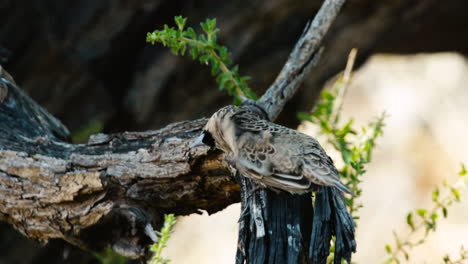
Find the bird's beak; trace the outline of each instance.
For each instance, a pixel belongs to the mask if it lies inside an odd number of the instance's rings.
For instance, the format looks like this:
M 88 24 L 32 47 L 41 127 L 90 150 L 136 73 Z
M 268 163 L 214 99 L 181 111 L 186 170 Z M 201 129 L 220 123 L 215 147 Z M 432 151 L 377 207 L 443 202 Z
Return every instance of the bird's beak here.
M 198 137 L 196 139 L 190 146 L 190 148 L 194 148 L 202 145 L 206 145 L 203 143 L 203 139 L 205 135 L 204 133 L 200 133 L 202 134 Z

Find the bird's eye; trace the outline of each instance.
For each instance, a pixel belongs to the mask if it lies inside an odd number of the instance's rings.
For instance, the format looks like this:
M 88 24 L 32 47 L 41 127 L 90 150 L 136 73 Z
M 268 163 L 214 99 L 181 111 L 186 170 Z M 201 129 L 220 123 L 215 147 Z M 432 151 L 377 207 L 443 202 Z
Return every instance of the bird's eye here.
M 210 132 L 209 132 L 205 130 L 204 129 L 203 134 L 204 134 L 202 142 L 206 145 L 210 147 L 215 147 L 215 142 Z

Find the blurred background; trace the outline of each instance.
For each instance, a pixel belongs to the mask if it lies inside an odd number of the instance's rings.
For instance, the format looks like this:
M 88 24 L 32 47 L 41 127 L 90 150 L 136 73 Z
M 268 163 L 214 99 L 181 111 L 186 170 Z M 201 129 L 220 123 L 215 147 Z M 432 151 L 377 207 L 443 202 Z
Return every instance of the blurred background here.
M 432 208 L 432 191 L 445 180 L 449 183 L 457 182 L 461 162 L 468 162 L 468 141 L 463 137 L 468 131 L 468 124 L 462 120 L 468 115 L 468 105 L 465 103 L 468 97 L 468 61 L 457 53 L 437 53 L 402 56 L 382 54 L 372 56 L 356 73 L 348 88 L 344 102 L 343 113 L 344 120 L 353 117 L 357 125 L 364 125 L 378 116 L 384 110 L 387 114 L 383 137 L 378 139 L 372 162 L 368 166 L 362 184 L 363 193 L 360 199 L 364 206 L 359 212 L 357 235 L 358 249 L 353 260 L 357 263 L 383 263 L 385 255 L 384 244 L 395 245 L 392 232 L 396 231 L 404 238 L 410 231 L 406 223 L 406 213 L 417 208 Z M 240 204 L 235 204 L 214 215 L 180 217 L 166 254 L 177 263 L 233 263 L 237 243 L 237 222 L 240 211 Z M 447 254 L 456 258 L 462 245 L 468 247 L 468 190 L 462 193 L 462 202 L 449 208 L 448 218 L 441 220 L 436 233 L 430 235 L 426 243 L 410 252 L 411 259 L 406 263 L 443 263 L 442 258 Z M 309 123 L 300 124 L 300 130 L 313 136 L 317 135 L 317 128 Z M 336 161 L 340 159 L 330 146 L 325 146 Z M 177 253 L 184 247 L 183 254 Z
M 252 76 L 250 85 L 259 95 L 265 90 L 278 73 L 307 21 L 312 18 L 322 1 L 282 0 L 233 1 L 193 0 L 154 1 L 140 0 L 82 0 L 70 2 L 56 0 L 4 1 L 0 2 L 0 63 L 34 99 L 56 116 L 76 134 L 84 130 L 111 132 L 156 129 L 176 121 L 206 116 L 232 100 L 225 93 L 217 90 L 207 68 L 185 57 L 176 57 L 163 48 L 145 43 L 146 32 L 171 24 L 175 15 L 187 16 L 192 27 L 209 16 L 217 18 L 221 42 L 231 49 L 235 63 L 240 65 L 240 74 Z M 467 135 L 468 95 L 468 20 L 466 16 L 468 2 L 463 0 L 378 1 L 366 0 L 350 0 L 345 6 L 327 35 L 324 44 L 326 48 L 321 60 L 298 93 L 285 108 L 278 122 L 291 127 L 298 127 L 297 111 L 310 111 L 323 85 L 343 69 L 350 49 L 358 47 L 357 70 L 346 95 L 344 113 L 361 125 L 384 111 L 388 112 L 387 125 L 363 181 L 362 207 L 358 231 L 358 252 L 355 257 L 357 263 L 380 263 L 384 254 L 384 244 L 392 241 L 392 229 L 405 233 L 405 215 L 411 209 L 430 206 L 432 189 L 444 180 L 455 181 L 460 162 L 467 162 L 468 141 L 463 137 Z M 210 216 L 189 216 L 180 218 L 166 254 L 176 263 L 234 263 L 239 205 L 232 205 L 221 212 Z M 0 222 L 0 263 L 98 263 L 96 259 L 59 241 L 53 241 L 45 248 L 25 239 L 10 227 Z M 463 201 L 449 209 L 449 218 L 441 221 L 437 231 L 424 246 L 413 250 L 409 263 L 442 263 L 443 254 L 456 255 L 461 244 L 468 246 L 468 204 L 465 191 Z M 313 135 L 313 130 L 305 124 L 300 128 Z

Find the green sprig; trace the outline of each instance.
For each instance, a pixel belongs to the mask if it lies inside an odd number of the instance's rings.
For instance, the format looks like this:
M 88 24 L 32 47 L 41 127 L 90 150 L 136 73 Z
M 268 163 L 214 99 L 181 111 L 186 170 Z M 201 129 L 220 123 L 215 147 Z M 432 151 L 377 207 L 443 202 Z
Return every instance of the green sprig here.
M 445 264 L 466 264 L 468 261 L 468 250 L 467 250 L 462 246 L 461 246 L 458 259 L 456 259 L 454 260 L 447 255 L 443 257 L 443 260 Z
M 185 28 L 187 19 L 181 16 L 175 16 L 175 22 L 177 27 L 170 27 L 165 24 L 163 29 L 147 33 L 146 41 L 152 44 L 161 43 L 165 46 L 170 48 L 171 52 L 177 55 L 185 55 L 188 50 L 192 58 L 203 64 L 211 66 L 211 74 L 216 77 L 216 81 L 221 89 L 226 89 L 230 95 L 234 97 L 236 105 L 246 99 L 257 99 L 257 97 L 248 86 L 247 82 L 250 78 L 247 76 L 240 76 L 237 65 L 232 67 L 231 55 L 227 48 L 217 43 L 217 34 L 219 30 L 216 26 L 216 19 L 208 19 L 200 24 L 203 34 L 198 35 L 192 27 Z
M 162 254 L 163 249 L 167 247 L 167 243 L 173 231 L 173 228 L 176 222 L 176 217 L 172 214 L 167 214 L 169 215 L 165 215 L 164 224 L 160 232 L 157 232 L 158 236 L 158 241 L 150 246 L 150 251 L 154 253 L 152 257 L 148 262 L 148 264 L 167 264 L 171 261 L 168 259 L 163 257 Z
M 462 187 L 468 185 L 468 178 L 465 166 L 462 164 L 459 174 L 460 178 L 455 184 L 451 185 L 444 181 L 441 187 L 436 187 L 432 193 L 433 208 L 429 210 L 421 208 L 408 213 L 406 217 L 406 222 L 411 231 L 404 237 L 399 236 L 396 232 L 394 232 L 395 244 L 393 248 L 388 244 L 384 247 L 388 255 L 387 258 L 386 263 L 402 263 L 401 254 L 406 261 L 410 259 L 409 251 L 414 248 L 426 242 L 427 239 L 430 234 L 436 231 L 437 226 L 437 222 L 441 215 L 445 219 L 448 215 L 448 207 L 457 202 L 460 202 L 460 191 Z M 444 259 L 445 263 L 461 263 L 463 262 L 451 261 L 447 255 Z M 468 254 L 462 249 L 462 260 L 468 259 Z M 441 190 L 444 194 L 443 198 L 441 195 Z

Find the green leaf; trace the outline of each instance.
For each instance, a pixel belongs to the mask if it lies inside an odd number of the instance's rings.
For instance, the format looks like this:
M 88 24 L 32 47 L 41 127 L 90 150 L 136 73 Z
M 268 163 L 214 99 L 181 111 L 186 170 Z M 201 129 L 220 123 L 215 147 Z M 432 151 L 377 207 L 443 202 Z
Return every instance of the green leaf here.
M 403 251 L 405 259 L 408 260 L 409 260 L 409 254 L 405 251 Z
M 390 245 L 388 244 L 386 244 L 385 247 L 386 252 L 390 254 L 392 253 L 392 249 Z
M 323 90 L 321 93 L 321 98 L 326 101 L 331 101 L 335 99 L 335 97 L 332 93 L 327 90 Z
M 209 65 L 208 64 L 210 57 L 208 54 L 205 54 L 199 57 L 199 61 L 203 64 Z
M 249 88 L 247 87 L 244 92 L 245 92 L 247 97 L 254 100 L 258 100 L 259 97 Z
M 444 256 L 443 259 L 444 263 L 450 263 L 451 260 L 450 260 L 449 256 Z
M 192 47 L 194 48 L 190 49 L 190 54 L 194 60 L 198 58 L 199 52 L 199 51 L 197 47 Z
M 207 42 L 207 40 L 205 36 L 206 35 L 199 35 L 198 39 L 199 39 L 200 42 L 205 43 Z
M 181 32 L 184 28 L 187 20 L 188 19 L 181 16 L 176 16 L 175 19 L 176 24 L 178 27 Z
M 155 41 L 155 38 L 154 33 L 148 32 L 146 38 L 146 42 L 148 42 L 154 45 Z
M 244 76 L 239 79 L 244 82 L 245 82 L 251 79 L 251 77 L 249 76 Z
M 419 216 L 423 218 L 424 218 L 427 212 L 427 210 L 425 209 L 417 209 L 416 211 Z
M 345 137 L 348 133 L 354 133 L 356 132 L 352 130 L 353 119 L 350 119 L 341 129 L 336 132 L 337 136 L 341 137 Z
M 446 218 L 448 214 L 447 208 L 445 207 L 442 208 L 443 216 L 445 218 Z
M 91 135 L 95 134 L 100 133 L 103 131 L 104 127 L 103 122 L 99 120 L 92 120 L 77 130 L 72 132 L 71 139 L 73 143 L 77 144 L 81 143 L 85 143 L 89 138 Z
M 219 68 L 219 63 L 215 60 L 212 59 L 211 62 L 212 67 L 211 71 L 211 75 L 214 76 L 216 76 L 218 73 L 220 69 Z
M 218 50 L 220 54 L 220 56 L 222 60 L 226 60 L 229 59 L 230 55 L 230 54 L 227 49 L 226 47 L 219 47 Z
M 411 230 L 414 230 L 415 229 L 413 221 L 413 216 L 412 212 L 411 212 L 407 214 L 406 220 L 408 225 L 410 226 Z
M 217 77 L 217 81 L 221 89 L 228 88 L 226 84 L 230 81 L 231 77 L 231 73 L 222 73 Z
M 464 164 L 462 162 L 461 167 L 461 169 L 459 173 L 460 176 L 466 176 L 467 174 L 467 170 Z
M 460 200 L 460 194 L 459 190 L 453 187 L 450 188 L 450 189 L 455 199 L 455 200 L 459 202 Z
M 299 120 L 308 121 L 312 121 L 312 120 L 309 114 L 304 112 L 298 112 L 296 115 Z
M 436 222 L 426 222 L 426 228 L 429 230 L 435 230 L 436 228 Z
M 185 55 L 186 49 L 186 44 L 184 43 L 185 44 L 181 44 L 180 49 L 181 50 L 179 50 L 181 55 Z
M 209 34 L 213 33 L 214 30 L 216 25 L 216 20 L 215 18 L 213 19 L 206 19 L 206 21 L 201 23 L 200 24 L 202 28 L 205 33 Z
M 432 199 L 434 202 L 438 201 L 439 195 L 439 188 L 436 187 L 432 194 Z
M 196 39 L 197 37 L 197 36 L 193 28 L 192 27 L 188 27 L 186 31 L 185 30 L 185 35 L 191 38 L 192 39 Z
M 350 164 L 355 170 L 359 164 L 352 162 L 352 152 L 346 148 L 344 147 L 340 148 L 340 149 L 342 156 L 343 160 L 346 164 Z

